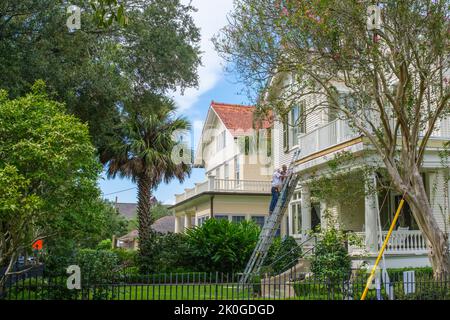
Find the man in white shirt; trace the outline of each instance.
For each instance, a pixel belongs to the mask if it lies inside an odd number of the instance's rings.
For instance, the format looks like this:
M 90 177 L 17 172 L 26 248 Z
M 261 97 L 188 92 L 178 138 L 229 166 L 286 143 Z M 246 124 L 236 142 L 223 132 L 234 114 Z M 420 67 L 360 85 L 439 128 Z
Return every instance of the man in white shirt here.
M 283 182 L 287 174 L 287 166 L 283 164 L 282 169 L 277 169 L 274 173 L 272 177 L 272 185 L 271 189 L 272 197 L 269 209 L 269 214 L 273 214 L 272 213 L 276 206 Z

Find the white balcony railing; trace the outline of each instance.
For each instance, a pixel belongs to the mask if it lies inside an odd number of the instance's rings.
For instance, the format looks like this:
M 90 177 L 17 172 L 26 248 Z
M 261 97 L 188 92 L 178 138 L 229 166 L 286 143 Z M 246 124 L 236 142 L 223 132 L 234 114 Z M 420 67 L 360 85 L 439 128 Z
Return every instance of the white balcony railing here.
M 176 203 L 186 200 L 196 195 L 206 192 L 218 192 L 241 193 L 270 193 L 271 189 L 271 181 L 247 180 L 239 180 L 221 179 L 217 179 L 213 176 L 210 176 L 208 180 L 204 182 L 196 184 L 194 188 L 186 189 L 184 193 L 175 195 Z
M 386 254 L 423 254 L 427 253 L 427 248 L 425 239 L 422 234 L 420 230 L 397 230 L 392 232 L 392 233 L 385 251 Z M 360 247 L 355 245 L 353 246 L 349 246 L 349 253 L 361 253 L 365 246 Z M 364 243 L 365 236 L 365 232 L 356 232 L 357 237 L 361 239 L 361 243 Z M 382 231 L 382 240 L 384 241 L 387 235 L 388 231 Z
M 299 136 L 299 144 L 301 151 L 301 158 L 328 148 L 340 143 L 350 140 L 358 136 L 359 134 L 349 126 L 347 122 L 343 120 L 337 119 L 310 132 L 306 134 Z
M 215 191 L 234 191 L 253 192 L 270 193 L 271 189 L 271 185 L 270 181 L 243 180 L 233 180 L 219 179 L 215 179 Z
M 349 126 L 348 121 L 338 119 L 317 128 L 307 134 L 300 134 L 299 139 L 299 146 L 301 150 L 301 158 L 323 150 L 358 137 L 361 134 Z M 436 128 L 436 129 L 431 138 L 443 138 L 450 141 L 450 118 L 440 120 Z

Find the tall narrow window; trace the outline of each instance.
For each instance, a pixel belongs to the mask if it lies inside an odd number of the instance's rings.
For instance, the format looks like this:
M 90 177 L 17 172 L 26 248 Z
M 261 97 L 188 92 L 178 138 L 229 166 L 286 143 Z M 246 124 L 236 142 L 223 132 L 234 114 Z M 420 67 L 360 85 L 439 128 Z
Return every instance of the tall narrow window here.
M 249 136 L 245 136 L 244 139 L 244 153 L 245 155 L 249 155 L 250 153 L 250 138 Z
M 298 145 L 299 123 L 300 117 L 300 107 L 297 105 L 291 109 L 290 114 L 289 120 L 290 124 L 289 126 L 290 136 L 290 147 L 292 147 L 296 145 Z
M 234 159 L 235 165 L 235 180 L 239 181 L 240 179 L 240 166 L 239 157 L 235 157 L 235 161 Z
M 306 105 L 305 101 L 301 101 L 299 105 L 299 133 L 304 134 L 306 133 Z
M 216 151 L 219 151 L 225 148 L 226 146 L 226 132 L 224 129 L 216 138 Z
M 222 140 L 223 148 L 227 147 L 226 146 L 226 132 L 225 129 L 222 133 Z
M 256 137 L 256 144 L 257 152 L 266 152 L 266 156 L 270 157 L 272 153 L 272 131 L 270 127 L 268 129 L 262 130 L 259 131 Z
M 272 129 L 270 128 L 268 128 L 266 132 L 267 132 L 267 137 L 266 135 L 267 143 L 266 142 L 267 149 L 267 155 L 269 158 L 272 154 Z
M 286 115 L 282 117 L 283 131 L 283 147 L 284 151 L 288 151 L 289 149 L 289 129 L 288 116 Z

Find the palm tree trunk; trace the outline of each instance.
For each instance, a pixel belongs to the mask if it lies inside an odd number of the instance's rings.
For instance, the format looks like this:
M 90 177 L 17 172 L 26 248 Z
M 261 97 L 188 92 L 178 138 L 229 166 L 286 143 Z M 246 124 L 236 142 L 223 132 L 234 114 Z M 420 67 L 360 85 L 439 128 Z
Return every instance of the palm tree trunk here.
M 140 252 L 142 256 L 149 253 L 144 249 L 148 247 L 148 241 L 150 241 L 152 231 L 151 226 L 153 222 L 151 215 L 151 193 L 152 183 L 150 178 L 145 176 L 137 178 L 138 192 L 138 199 L 137 210 L 138 222 L 139 242 Z

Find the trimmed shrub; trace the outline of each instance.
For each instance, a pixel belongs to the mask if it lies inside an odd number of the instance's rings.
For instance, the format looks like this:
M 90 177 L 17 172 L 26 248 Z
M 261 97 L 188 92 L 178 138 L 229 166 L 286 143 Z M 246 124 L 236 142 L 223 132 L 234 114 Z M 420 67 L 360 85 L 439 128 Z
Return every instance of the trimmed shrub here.
M 349 276 L 351 272 L 351 260 L 346 249 L 345 244 L 346 239 L 345 234 L 334 228 L 332 228 L 322 233 L 322 240 L 316 245 L 314 254 L 311 263 L 311 270 L 317 278 L 325 279 L 325 280 L 333 282 Z
M 239 223 L 234 223 L 221 219 L 209 219 L 200 226 L 187 230 L 187 240 L 189 248 L 195 262 L 194 267 L 196 271 L 233 273 L 238 272 L 242 272 L 255 247 L 260 231 L 260 227 L 252 221 L 243 221 Z
M 127 268 L 136 267 L 137 265 L 137 257 L 138 251 L 120 248 L 110 249 L 111 253 L 112 252 L 117 256 L 119 265 L 122 268 Z
M 141 273 L 182 272 L 196 271 L 193 266 L 193 258 L 188 245 L 186 235 L 170 233 L 166 234 L 157 233 L 153 233 L 148 243 L 145 246 L 147 252 L 143 255 L 138 255 L 137 260 Z
M 88 284 L 93 289 L 89 292 L 94 300 L 103 300 L 108 298 L 108 285 L 114 277 L 119 268 L 119 260 L 116 254 L 110 250 L 102 250 L 82 249 L 78 251 L 76 258 L 76 262 L 81 271 L 82 283 Z
M 101 250 L 108 250 L 112 248 L 112 240 L 110 239 L 105 239 L 101 241 L 100 241 L 97 246 L 96 249 Z
M 396 281 L 403 279 L 403 273 L 406 271 L 414 271 L 415 273 L 416 278 L 431 280 L 433 277 L 433 269 L 430 267 L 412 268 L 414 267 L 408 267 L 404 268 L 391 268 L 387 269 L 387 272 L 391 280 Z
M 76 264 L 80 267 L 82 275 L 91 282 L 94 281 L 100 281 L 106 279 L 110 277 L 118 270 L 119 262 L 118 255 L 110 250 L 100 250 L 86 249 L 82 249 L 77 252 L 76 259 Z

